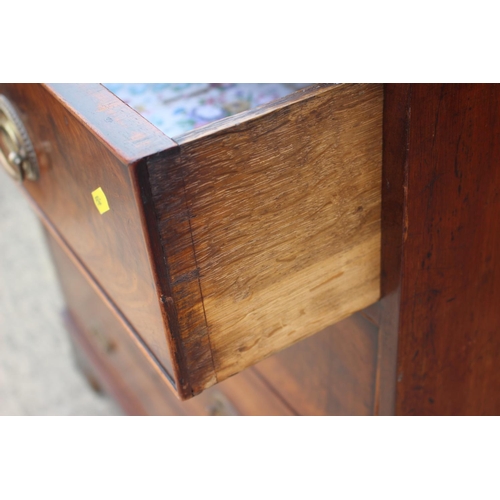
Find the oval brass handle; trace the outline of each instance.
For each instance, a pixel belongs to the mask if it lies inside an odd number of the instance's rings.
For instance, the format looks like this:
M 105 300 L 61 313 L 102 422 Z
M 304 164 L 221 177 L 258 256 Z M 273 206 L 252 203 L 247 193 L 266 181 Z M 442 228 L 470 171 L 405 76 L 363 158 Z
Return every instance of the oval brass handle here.
M 39 169 L 36 154 L 30 139 L 22 122 L 14 107 L 4 95 L 0 95 L 0 162 L 9 174 L 16 180 L 22 182 L 24 179 L 35 180 L 39 179 Z

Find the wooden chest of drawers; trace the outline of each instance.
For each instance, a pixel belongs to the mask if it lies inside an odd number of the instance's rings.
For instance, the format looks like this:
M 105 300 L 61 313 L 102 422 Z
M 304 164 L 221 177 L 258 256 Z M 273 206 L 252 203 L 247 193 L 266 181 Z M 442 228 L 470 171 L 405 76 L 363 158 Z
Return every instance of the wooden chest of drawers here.
M 44 224 L 68 304 L 68 326 L 82 365 L 133 414 L 339 414 L 496 413 L 500 407 L 500 398 L 487 397 L 498 383 L 490 368 L 500 346 L 500 341 L 488 333 L 500 324 L 483 293 L 496 297 L 498 265 L 492 256 L 497 240 L 485 237 L 498 207 L 498 186 L 493 161 L 497 149 L 493 113 L 480 114 L 487 102 L 497 111 L 498 91 L 495 86 L 312 85 L 270 103 L 206 125 L 171 140 L 102 85 L 1 85 L 4 106 L 0 115 L 3 161 L 15 176 L 25 177 L 24 188 Z M 447 342 L 462 332 L 473 351 L 446 348 Z M 488 212 L 485 225 L 476 226 L 460 208 L 466 202 L 477 217 Z M 479 184 L 482 172 L 491 178 L 489 186 Z M 454 320 L 467 314 L 468 327 Z M 477 297 L 466 295 L 466 289 L 477 291 Z M 439 113 L 440 104 L 446 103 L 446 114 Z M 476 135 L 488 125 L 485 138 Z

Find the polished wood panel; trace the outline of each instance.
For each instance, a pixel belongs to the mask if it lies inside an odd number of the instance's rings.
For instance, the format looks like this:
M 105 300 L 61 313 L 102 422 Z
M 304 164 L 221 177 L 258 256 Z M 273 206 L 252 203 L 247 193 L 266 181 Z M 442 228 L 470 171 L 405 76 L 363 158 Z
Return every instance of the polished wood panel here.
M 380 296 L 380 233 L 383 93 L 380 85 L 326 85 L 313 87 L 269 106 L 238 115 L 178 138 L 180 151 L 165 163 L 150 164 L 149 174 L 162 245 L 169 270 L 170 290 L 165 292 L 165 303 L 172 297 L 176 313 L 169 323 L 172 333 L 180 339 L 179 357 L 188 368 L 183 374 L 182 391 L 188 396 L 224 379 L 376 301 Z
M 44 232 L 49 240 L 49 246 L 55 246 L 64 250 L 65 260 L 71 261 L 73 268 L 86 278 L 88 284 L 94 291 L 96 295 L 102 301 L 108 305 L 108 309 L 113 313 L 116 322 L 121 325 L 123 334 L 128 336 L 127 342 L 134 344 L 136 348 L 149 362 L 160 378 L 164 380 L 171 389 L 175 391 L 175 383 L 170 374 L 164 368 L 137 332 L 133 328 L 129 321 L 110 299 L 108 295 L 89 273 L 85 267 L 73 251 L 69 248 L 55 228 L 45 216 L 39 210 L 37 206 L 33 204 L 35 210 L 43 225 Z M 57 255 L 62 251 L 56 251 Z M 59 267 L 58 262 L 55 267 Z
M 147 414 L 139 398 L 130 389 L 121 373 L 109 369 L 103 361 L 104 357 L 89 341 L 89 339 L 85 336 L 73 317 L 68 311 L 64 311 L 62 316 L 65 327 L 68 334 L 76 366 L 84 376 L 93 390 L 104 396 L 109 395 L 118 403 L 126 415 L 133 416 L 146 416 Z
M 405 128 L 409 131 L 405 163 L 408 178 L 403 229 L 402 266 L 396 413 L 415 415 L 496 415 L 500 414 L 500 371 L 497 366 L 500 359 L 500 233 L 498 229 L 500 218 L 500 85 L 425 85 L 412 85 L 406 98 L 408 110 Z
M 66 321 L 80 366 L 93 386 L 106 390 L 120 403 L 126 413 L 132 415 L 292 415 L 294 411 L 276 395 L 254 371 L 249 370 L 220 384 L 188 402 L 181 402 L 154 368 L 145 354 L 138 348 L 126 326 L 119 321 L 112 305 L 105 300 L 92 283 L 92 278 L 75 265 L 70 256 L 69 250 L 62 247 L 47 233 L 48 242 L 66 299 L 68 310 Z
M 124 164 L 131 166 L 139 160 L 168 149 L 176 147 L 176 143 L 163 134 L 140 115 L 124 103 L 100 84 L 46 84 L 42 86 L 68 111 L 87 129 L 92 132 L 92 136 L 96 139 L 117 158 Z M 57 119 L 53 117 L 55 124 Z
M 159 152 L 175 147 L 174 143 L 103 87 L 96 84 L 75 85 L 1 84 L 0 89 L 18 109 L 38 155 L 41 171 L 40 179 L 36 182 L 25 182 L 26 191 L 52 223 L 63 239 L 76 253 L 113 301 L 132 324 L 164 367 L 174 375 L 166 338 L 167 334 L 161 313 L 155 285 L 154 268 L 150 261 L 148 246 L 145 241 L 140 196 L 132 179 L 137 163 Z M 99 187 L 103 188 L 111 209 L 102 215 L 97 211 L 91 193 Z

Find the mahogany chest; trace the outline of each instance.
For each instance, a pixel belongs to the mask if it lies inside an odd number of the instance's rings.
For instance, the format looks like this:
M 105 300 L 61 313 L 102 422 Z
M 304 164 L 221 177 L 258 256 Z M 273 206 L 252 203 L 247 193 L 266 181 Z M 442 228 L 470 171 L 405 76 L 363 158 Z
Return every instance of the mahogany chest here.
M 120 99 L 119 87 L 90 84 L 0 84 L 0 161 L 25 191 L 44 226 L 67 303 L 66 321 L 80 365 L 92 382 L 108 390 L 130 414 L 358 415 L 381 414 L 496 414 L 500 409 L 495 362 L 500 354 L 496 305 L 500 293 L 499 240 L 494 229 L 500 210 L 498 154 L 499 87 L 491 85 L 328 84 L 291 87 L 263 103 L 264 87 L 242 107 L 240 100 L 224 101 L 224 116 L 212 114 L 208 104 L 241 91 L 228 86 L 182 90 L 174 101 L 171 86 L 162 87 L 162 102 L 172 115 L 185 113 L 172 137 L 161 131 L 163 122 L 134 102 L 134 89 Z M 185 111 L 200 95 L 204 106 L 201 125 L 200 114 Z

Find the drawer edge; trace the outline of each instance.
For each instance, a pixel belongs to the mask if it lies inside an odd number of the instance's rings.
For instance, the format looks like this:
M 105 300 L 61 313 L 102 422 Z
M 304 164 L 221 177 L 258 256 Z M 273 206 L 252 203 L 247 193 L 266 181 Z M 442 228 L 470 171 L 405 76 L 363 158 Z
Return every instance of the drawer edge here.
M 176 143 L 106 88 L 100 84 L 41 84 L 43 88 L 51 94 L 98 138 L 102 144 L 124 163 L 131 164 L 147 156 L 177 147 Z

